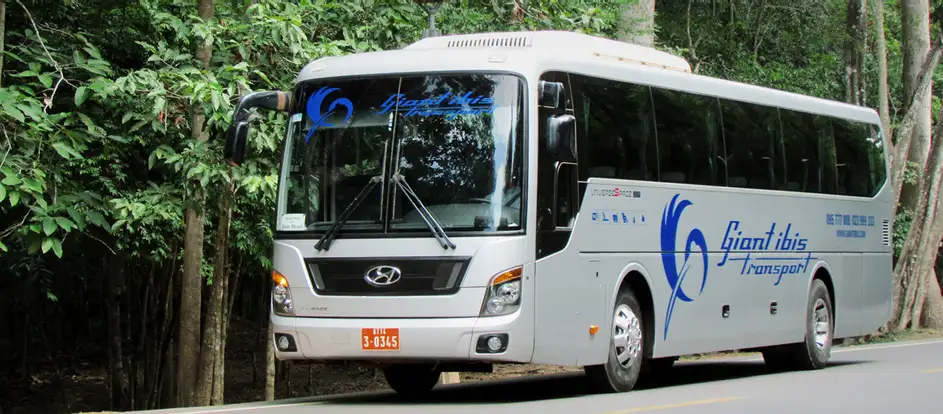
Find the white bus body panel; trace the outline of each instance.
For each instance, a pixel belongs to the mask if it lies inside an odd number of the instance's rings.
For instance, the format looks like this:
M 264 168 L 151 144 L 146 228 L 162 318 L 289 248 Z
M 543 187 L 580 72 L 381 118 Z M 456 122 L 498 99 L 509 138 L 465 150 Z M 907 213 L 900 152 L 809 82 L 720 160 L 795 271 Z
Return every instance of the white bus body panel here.
M 808 291 L 815 271 L 824 266 L 834 284 L 835 336 L 840 338 L 872 333 L 887 320 L 890 308 L 891 273 L 888 247 L 882 243 L 882 220 L 888 213 L 887 203 L 832 197 L 769 191 L 763 193 L 742 189 L 718 189 L 666 183 L 632 182 L 591 178 L 567 248 L 537 262 L 537 328 L 534 360 L 542 363 L 588 365 L 604 363 L 609 343 L 608 335 L 589 335 L 589 325 L 599 325 L 601 333 L 611 329 L 611 314 L 622 277 L 632 270 L 639 272 L 651 289 L 654 308 L 654 357 L 748 348 L 803 341 Z M 725 253 L 725 234 L 733 222 L 745 238 L 763 239 L 760 251 Z M 866 224 L 847 226 L 826 225 L 827 214 L 848 214 L 866 218 Z M 836 237 L 836 230 L 851 227 L 865 235 L 857 237 Z M 671 201 L 677 194 L 675 215 L 669 214 Z M 669 243 L 673 235 L 674 242 L 663 255 L 661 242 Z M 722 318 L 722 305 L 729 305 L 729 317 Z M 770 314 L 771 302 L 777 302 L 777 314 Z M 776 244 L 796 248 L 777 251 Z M 699 243 L 698 232 L 703 235 L 704 251 Z M 671 282 L 680 279 L 680 290 Z M 775 223 L 774 235 L 767 234 Z

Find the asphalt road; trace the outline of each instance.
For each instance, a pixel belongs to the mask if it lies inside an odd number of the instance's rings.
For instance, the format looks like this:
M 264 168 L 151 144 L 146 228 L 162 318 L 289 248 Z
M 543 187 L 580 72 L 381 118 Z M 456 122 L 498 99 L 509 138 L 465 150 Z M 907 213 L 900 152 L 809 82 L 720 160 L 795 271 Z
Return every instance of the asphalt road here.
M 160 410 L 153 413 L 195 413 L 200 412 L 262 414 L 329 413 L 390 413 L 403 414 L 426 413 L 534 413 L 621 414 L 654 412 L 668 414 L 762 414 L 819 412 L 874 413 L 943 413 L 943 340 L 921 341 L 834 349 L 830 366 L 821 371 L 770 373 L 758 356 L 678 363 L 667 377 L 642 381 L 631 393 L 597 395 L 589 394 L 582 375 L 561 375 L 443 386 L 421 401 L 406 401 L 390 392 L 288 400 L 225 406 L 209 409 Z

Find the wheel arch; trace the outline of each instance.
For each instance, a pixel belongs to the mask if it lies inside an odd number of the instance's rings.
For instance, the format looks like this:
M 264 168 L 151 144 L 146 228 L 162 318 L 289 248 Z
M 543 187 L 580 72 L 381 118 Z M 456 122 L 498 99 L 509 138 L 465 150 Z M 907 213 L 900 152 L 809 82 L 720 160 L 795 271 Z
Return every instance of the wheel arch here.
M 651 280 L 649 274 L 641 264 L 637 263 L 629 263 L 622 271 L 609 300 L 609 309 L 614 308 L 615 301 L 619 294 L 631 289 L 639 303 L 642 313 L 644 332 L 644 345 L 643 354 L 645 359 L 651 358 L 654 354 L 656 343 L 655 327 L 656 325 L 656 317 L 654 305 L 654 298 Z
M 838 307 L 836 302 L 837 298 L 834 281 L 832 276 L 833 272 L 828 263 L 821 261 L 816 264 L 809 280 L 807 287 L 807 292 L 811 291 L 811 287 L 815 280 L 820 280 L 825 284 L 831 306 L 831 310 L 833 321 L 833 326 L 837 328 L 839 315 L 837 311 Z

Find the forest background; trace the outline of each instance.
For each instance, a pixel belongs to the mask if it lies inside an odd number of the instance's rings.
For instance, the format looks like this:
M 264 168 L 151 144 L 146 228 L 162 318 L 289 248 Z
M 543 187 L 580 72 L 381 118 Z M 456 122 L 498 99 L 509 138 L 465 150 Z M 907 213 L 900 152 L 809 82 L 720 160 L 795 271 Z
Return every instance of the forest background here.
M 426 27 L 426 11 L 411 0 L 134 0 L 0 0 L 0 279 L 0 408 L 8 413 L 119 410 L 227 403 L 386 387 L 374 371 L 345 366 L 295 366 L 274 362 L 267 335 L 276 171 L 286 119 L 283 114 L 259 113 L 245 166 L 232 170 L 221 161 L 221 139 L 240 95 L 269 88 L 289 89 L 298 69 L 318 57 L 398 48 L 418 39 Z M 461 0 L 451 0 L 438 11 L 437 26 L 444 34 L 537 29 L 573 30 L 655 47 L 687 58 L 697 73 L 868 106 L 878 110 L 892 138 L 893 183 L 898 198 L 894 229 L 894 313 L 877 337 L 891 337 L 922 328 L 943 328 L 943 313 L 938 256 L 943 224 L 936 214 L 943 177 L 943 123 L 939 123 L 941 35 L 937 0 L 663 0 Z

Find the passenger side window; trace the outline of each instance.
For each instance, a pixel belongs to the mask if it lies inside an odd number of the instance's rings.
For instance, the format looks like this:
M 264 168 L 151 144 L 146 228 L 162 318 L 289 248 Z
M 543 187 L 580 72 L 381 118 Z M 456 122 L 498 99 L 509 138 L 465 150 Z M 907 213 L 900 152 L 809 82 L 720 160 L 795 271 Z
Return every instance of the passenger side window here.
M 780 109 L 781 136 L 785 159 L 787 160 L 783 170 L 785 187 L 786 191 L 794 191 L 820 193 L 819 164 L 820 166 L 817 142 L 817 136 L 812 128 L 813 122 L 813 115 L 784 109 Z
M 589 177 L 616 178 L 654 181 L 658 180 L 659 161 L 649 87 L 572 74 L 569 78 L 573 87 L 579 134 L 579 175 L 582 188 Z
M 779 121 L 777 108 L 721 99 L 725 148 L 724 158 L 728 171 L 728 186 L 761 189 L 770 189 L 779 188 L 775 185 L 777 175 L 781 175 L 783 167 L 781 162 L 777 162 L 776 144 L 779 139 Z
M 866 125 L 848 120 L 836 118 L 831 121 L 834 128 L 839 188 L 841 194 L 865 197 L 874 196 L 876 183 L 871 172 L 872 168 L 871 145 L 869 141 L 871 134 L 870 128 Z
M 846 194 L 845 189 L 839 186 L 838 177 L 835 141 L 834 138 L 834 130 L 831 120 L 824 116 L 813 116 L 813 128 L 816 133 L 820 161 L 820 192 L 827 194 Z
M 868 150 L 869 162 L 871 177 L 873 184 L 873 188 L 870 196 L 874 196 L 877 192 L 885 183 L 886 179 L 886 166 L 884 156 L 884 150 L 883 135 L 878 127 L 874 125 L 867 125 L 868 135 L 866 142 Z
M 722 162 L 724 150 L 719 125 L 719 104 L 715 98 L 652 87 L 652 98 L 655 114 L 659 162 L 659 181 L 666 182 L 708 185 L 726 185 L 726 171 Z

